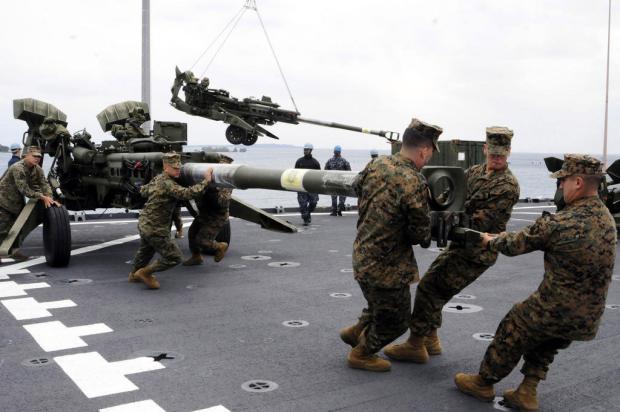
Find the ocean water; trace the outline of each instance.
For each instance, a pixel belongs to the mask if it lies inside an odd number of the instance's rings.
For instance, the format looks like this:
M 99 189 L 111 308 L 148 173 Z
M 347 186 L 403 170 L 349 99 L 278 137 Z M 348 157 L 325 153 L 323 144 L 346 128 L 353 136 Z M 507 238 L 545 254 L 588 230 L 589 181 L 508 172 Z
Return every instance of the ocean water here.
M 519 182 L 521 190 L 520 198 L 547 199 L 553 197 L 555 190 L 555 180 L 549 178 L 549 174 L 544 163 L 544 157 L 553 156 L 562 158 L 562 154 L 544 153 L 513 153 L 509 160 L 509 167 L 516 176 Z M 234 158 L 236 164 L 244 164 L 256 167 L 283 169 L 293 167 L 297 159 L 303 155 L 302 149 L 298 147 L 264 146 L 253 146 L 248 148 L 246 152 L 231 152 L 227 154 Z M 234 195 L 255 205 L 262 208 L 269 208 L 279 206 L 290 207 L 297 206 L 296 193 L 253 189 L 246 190 L 235 190 Z M 342 154 L 350 163 L 353 170 L 362 170 L 370 158 L 368 150 L 344 150 Z M 313 155 L 323 167 L 332 154 L 331 149 L 314 149 Z M 0 153 L 0 174 L 4 173 L 11 153 Z M 331 206 L 331 196 L 321 195 L 319 201 L 320 206 Z M 50 166 L 52 160 L 46 156 L 44 163 L 44 169 Z M 186 151 L 199 150 L 200 146 L 188 146 Z M 356 198 L 349 198 L 346 202 L 352 205 L 356 204 Z M 613 155 L 608 158 L 610 164 L 620 156 Z M 387 150 L 379 150 L 380 155 L 389 154 Z

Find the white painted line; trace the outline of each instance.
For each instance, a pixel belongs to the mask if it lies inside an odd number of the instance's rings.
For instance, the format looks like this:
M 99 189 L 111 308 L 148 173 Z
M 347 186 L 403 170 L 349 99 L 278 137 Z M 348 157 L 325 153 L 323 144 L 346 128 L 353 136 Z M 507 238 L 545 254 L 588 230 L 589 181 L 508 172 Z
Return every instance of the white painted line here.
M 18 284 L 13 281 L 6 281 L 4 282 L 0 282 L 0 298 L 3 298 L 17 296 L 24 296 L 28 294 L 24 290 L 43 288 L 50 287 L 50 285 L 44 282 L 31 283 L 27 284 Z
M 55 357 L 54 360 L 82 391 L 86 397 L 91 398 L 138 390 L 139 388 L 128 379 L 124 375 L 156 370 L 166 368 L 161 362 L 155 362 L 151 357 L 143 357 L 117 362 L 107 362 L 97 351 L 85 353 Z
M 157 403 L 150 399 L 143 401 L 129 403 L 107 408 L 101 409 L 98 411 L 103 412 L 167 412 L 160 407 Z
M 26 269 L 16 269 L 9 273 L 1 273 L 0 271 L 0 280 L 8 280 L 9 278 L 9 276 L 14 275 L 26 274 L 31 273 L 30 270 Z
M 196 412 L 231 412 L 230 410 L 225 407 L 221 405 L 217 405 L 209 408 L 193 411 Z
M 542 205 L 540 206 L 530 206 L 514 207 L 513 210 L 530 209 L 550 208 L 556 208 L 556 206 L 554 205 Z
M 511 218 L 511 220 L 520 221 L 528 222 L 532 222 L 532 223 L 536 221 L 534 220 L 523 219 L 515 218 Z
M 17 320 L 26 320 L 53 316 L 47 309 L 54 309 L 72 307 L 78 306 L 73 301 L 69 300 L 65 300 L 46 302 L 38 302 L 35 298 L 28 298 L 12 299 L 0 301 Z
M 541 216 L 542 214 L 542 212 L 514 212 L 511 214 L 524 215 L 534 215 Z
M 82 336 L 112 332 L 113 330 L 106 325 L 102 323 L 73 327 L 66 327 L 61 321 L 53 321 L 41 323 L 24 325 L 25 328 L 44 351 L 49 352 L 88 346 L 86 342 L 81 339 Z

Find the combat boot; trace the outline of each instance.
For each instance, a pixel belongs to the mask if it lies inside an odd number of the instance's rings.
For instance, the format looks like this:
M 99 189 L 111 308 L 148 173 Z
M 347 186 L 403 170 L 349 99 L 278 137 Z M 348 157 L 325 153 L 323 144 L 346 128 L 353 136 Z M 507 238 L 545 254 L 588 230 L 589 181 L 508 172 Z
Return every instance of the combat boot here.
M 361 333 L 363 329 L 362 325 L 359 322 L 354 325 L 341 329 L 340 333 L 340 337 L 342 341 L 351 346 L 356 347 L 359 343 L 359 338 Z
M 220 262 L 224 257 L 228 248 L 228 243 L 224 242 L 217 242 L 217 244 L 215 248 L 214 261 L 216 262 Z
M 394 360 L 404 361 L 408 361 L 416 363 L 426 363 L 430 357 L 425 345 L 425 337 L 421 336 L 410 335 L 407 341 L 401 344 L 391 344 L 384 348 L 384 353 L 390 358 Z
M 456 373 L 454 380 L 456 385 L 459 390 L 464 393 L 473 396 L 482 401 L 487 402 L 493 401 L 495 397 L 494 385 L 487 383 L 479 374 L 473 375 L 461 373 Z
M 332 212 L 331 210 L 330 216 L 337 216 L 337 213 L 334 209 Z
M 350 368 L 361 369 L 376 372 L 386 372 L 391 370 L 391 363 L 387 360 L 381 358 L 375 354 L 368 352 L 364 344 L 361 342 L 351 350 L 347 357 L 347 361 Z
M 426 336 L 424 343 L 426 348 L 429 355 L 432 356 L 440 355 L 442 352 L 442 348 L 440 340 L 437 333 L 437 329 L 434 329 L 430 335 Z
M 203 258 L 200 252 L 193 252 L 190 258 L 189 258 L 181 264 L 184 266 L 190 266 L 199 265 L 203 263 Z
M 505 391 L 503 395 L 506 405 L 521 411 L 539 411 L 539 403 L 537 399 L 537 386 L 540 380 L 538 377 L 532 376 L 525 376 L 522 382 L 516 390 L 513 389 Z
M 141 281 L 147 285 L 151 289 L 159 289 L 160 285 L 156 277 L 153 274 L 155 266 L 152 264 L 145 267 L 139 269 L 133 273 L 133 277 Z
M 134 271 L 131 271 L 129 274 L 128 281 L 131 283 L 136 283 L 142 281 L 136 277 Z
M 21 253 L 19 250 L 14 250 L 10 255 L 11 259 L 12 258 L 17 262 L 22 262 L 27 260 L 31 258 L 30 257 Z

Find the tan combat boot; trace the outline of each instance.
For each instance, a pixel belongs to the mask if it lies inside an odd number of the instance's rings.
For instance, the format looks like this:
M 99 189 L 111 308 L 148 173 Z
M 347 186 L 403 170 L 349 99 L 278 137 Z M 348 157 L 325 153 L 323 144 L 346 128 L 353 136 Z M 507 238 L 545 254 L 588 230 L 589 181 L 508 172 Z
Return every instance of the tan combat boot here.
M 456 373 L 454 380 L 457 387 L 460 391 L 466 394 L 471 395 L 482 401 L 487 402 L 493 401 L 495 397 L 495 393 L 493 385 L 485 382 L 479 374 L 473 375 L 461 373 Z
M 216 262 L 220 262 L 224 257 L 229 245 L 225 242 L 217 242 L 217 244 L 215 248 L 216 251 L 214 255 L 214 261 Z
M 191 254 L 193 255 L 181 264 L 184 266 L 190 266 L 199 265 L 203 263 L 203 258 L 200 252 L 195 252 Z
M 381 358 L 375 354 L 368 352 L 363 342 L 361 342 L 351 350 L 347 357 L 347 361 L 350 368 L 361 369 L 376 372 L 386 372 L 391 370 L 391 363 L 387 360 Z
M 356 347 L 359 343 L 359 338 L 361 333 L 363 329 L 362 325 L 359 322 L 354 325 L 344 328 L 340 330 L 340 336 L 341 340 L 352 347 Z
M 139 269 L 133 273 L 133 277 L 141 281 L 147 285 L 151 289 L 159 289 L 160 285 L 156 277 L 152 274 L 154 271 L 154 265 L 151 264 L 145 267 Z
M 513 389 L 505 391 L 503 395 L 506 404 L 513 408 L 517 408 L 521 411 L 539 411 L 539 403 L 537 399 L 537 386 L 540 380 L 538 377 L 530 376 L 525 376 L 522 382 L 516 390 Z
M 129 282 L 134 283 L 140 282 L 140 279 L 136 278 L 135 276 L 135 272 L 133 271 L 129 273 L 129 277 L 128 278 Z
M 401 344 L 391 344 L 384 348 L 384 353 L 390 358 L 394 360 L 404 361 L 408 361 L 416 363 L 425 363 L 429 360 L 429 355 L 425 345 L 425 337 L 421 336 L 410 335 L 407 341 Z
M 424 343 L 426 348 L 429 355 L 432 356 L 440 355 L 442 352 L 442 348 L 440 340 L 437 333 L 437 329 L 434 329 L 430 335 L 426 336 Z
M 14 250 L 10 255 L 10 257 L 14 259 L 17 262 L 22 262 L 27 260 L 31 258 L 30 257 L 22 253 L 18 250 Z

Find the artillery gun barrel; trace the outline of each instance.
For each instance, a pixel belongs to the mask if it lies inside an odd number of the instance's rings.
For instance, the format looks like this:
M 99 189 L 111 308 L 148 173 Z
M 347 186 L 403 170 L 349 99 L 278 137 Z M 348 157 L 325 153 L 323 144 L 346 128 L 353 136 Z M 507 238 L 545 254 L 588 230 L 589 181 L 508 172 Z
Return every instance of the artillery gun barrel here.
M 352 197 L 357 197 L 352 184 L 359 173 L 350 171 L 324 171 L 304 169 L 275 169 L 259 168 L 242 165 L 202 163 L 187 163 L 182 166 L 181 175 L 185 183 L 196 184 L 203 180 L 204 174 L 209 167 L 213 168 L 213 179 L 216 186 L 240 189 L 256 188 L 257 189 L 282 190 L 330 195 L 340 195 Z
M 399 133 L 390 131 L 379 130 L 375 130 L 333 122 L 327 122 L 319 120 L 306 118 L 297 115 L 296 119 L 297 121 L 312 124 L 328 127 L 336 128 L 369 134 L 377 135 L 385 138 L 389 140 L 398 140 L 399 136 Z

